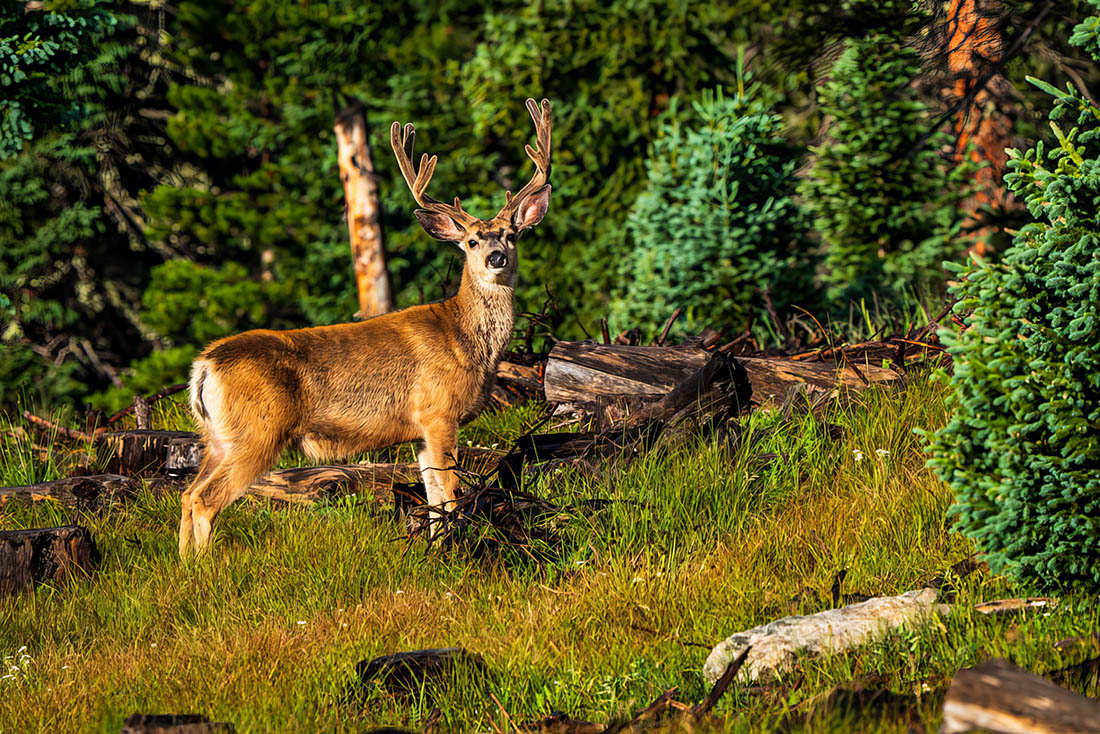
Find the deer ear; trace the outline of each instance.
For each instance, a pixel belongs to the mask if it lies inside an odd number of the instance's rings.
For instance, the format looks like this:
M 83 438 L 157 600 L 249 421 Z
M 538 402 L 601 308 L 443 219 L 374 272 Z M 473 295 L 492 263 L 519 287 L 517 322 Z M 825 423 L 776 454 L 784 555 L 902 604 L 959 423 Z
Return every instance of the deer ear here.
M 537 191 L 527 196 L 513 214 L 513 225 L 519 230 L 527 229 L 539 223 L 547 212 L 551 190 L 551 185 L 546 185 Z
M 422 227 L 430 236 L 438 240 L 459 243 L 465 238 L 465 231 L 450 217 L 444 214 L 423 209 L 416 209 L 414 213 Z

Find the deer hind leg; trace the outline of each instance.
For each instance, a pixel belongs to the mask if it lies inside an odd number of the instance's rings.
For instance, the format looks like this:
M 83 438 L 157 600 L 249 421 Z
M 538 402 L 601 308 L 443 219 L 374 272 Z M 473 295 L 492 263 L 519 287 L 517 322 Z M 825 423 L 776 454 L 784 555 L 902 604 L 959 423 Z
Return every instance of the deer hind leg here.
M 250 485 L 278 459 L 282 448 L 280 444 L 272 443 L 254 448 L 250 452 L 227 454 L 217 467 L 213 469 L 207 482 L 201 486 L 196 485 L 190 493 L 191 519 L 194 547 L 197 552 L 208 549 L 213 524 L 218 514 L 227 506 L 246 493 Z
M 207 436 L 203 459 L 198 474 L 187 489 L 181 493 L 181 518 L 179 530 L 179 551 L 181 558 L 186 557 L 192 550 L 194 537 L 192 512 L 193 508 L 193 498 L 196 492 L 200 493 L 210 481 L 212 476 L 224 459 L 226 454 L 226 447 L 223 442 L 212 436 Z

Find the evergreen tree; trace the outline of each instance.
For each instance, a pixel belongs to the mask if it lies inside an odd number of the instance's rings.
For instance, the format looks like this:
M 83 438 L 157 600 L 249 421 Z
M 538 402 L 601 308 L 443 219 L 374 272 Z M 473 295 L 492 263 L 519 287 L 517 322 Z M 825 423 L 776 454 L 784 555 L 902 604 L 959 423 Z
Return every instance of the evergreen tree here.
M 948 140 L 938 135 L 930 144 L 918 148 L 918 142 L 928 129 L 932 116 L 910 85 L 918 72 L 918 53 L 887 36 L 877 35 L 851 42 L 832 68 L 832 77 L 820 90 L 821 111 L 831 119 L 825 144 L 817 148 L 813 166 L 799 190 L 824 243 L 827 295 L 840 305 L 872 295 L 876 290 L 896 297 L 910 289 L 936 288 L 944 279 L 940 263 L 966 251 L 960 228 L 964 218 L 960 203 L 969 195 L 967 184 L 973 169 L 967 164 L 949 165 L 942 160 L 937 149 Z
M 614 308 L 616 328 L 638 327 L 654 333 L 677 305 L 686 309 L 686 317 L 678 321 L 678 329 L 695 334 L 704 326 L 742 326 L 766 288 L 774 292 L 778 305 L 806 297 L 810 271 L 804 242 L 808 222 L 801 208 L 792 200 L 799 151 L 791 149 L 780 136 L 783 120 L 767 107 L 758 89 L 725 98 L 720 90 L 694 104 L 695 118 L 690 124 L 680 124 L 673 109 L 662 126 L 648 161 L 648 185 L 638 198 L 627 222 L 633 251 L 618 274 L 625 287 Z
M 144 279 L 159 255 L 141 236 L 140 214 L 135 214 L 133 191 L 147 185 L 162 161 L 161 141 L 156 139 L 156 122 L 137 112 L 155 113 L 163 83 L 147 60 L 148 39 L 137 30 L 136 18 L 105 2 L 81 2 L 66 10 L 30 9 L 23 3 L 4 0 L 0 5 L 0 151 L 0 313 L 3 323 L 0 345 L 0 406 L 10 407 L 23 393 L 39 401 L 71 401 L 115 377 L 112 365 L 126 364 L 133 343 L 142 343 L 147 334 L 136 311 Z
M 967 328 L 960 333 L 943 332 L 954 360 L 954 416 L 933 440 L 931 463 L 956 492 L 957 528 L 974 538 L 993 571 L 1010 573 L 1038 587 L 1078 586 L 1093 592 L 1100 588 L 1100 435 L 1100 217 L 1100 109 L 1070 84 L 1066 93 L 1039 81 L 1035 84 L 1057 98 L 1050 120 L 1058 141 L 1048 149 L 1041 142 L 1025 153 L 1011 151 L 1007 184 L 1026 203 L 1033 221 L 1022 229 L 1000 264 L 977 263 L 961 271 L 962 279 L 956 291 Z M 1077 26 L 1071 38 L 1100 61 L 1100 17 L 1093 17 Z

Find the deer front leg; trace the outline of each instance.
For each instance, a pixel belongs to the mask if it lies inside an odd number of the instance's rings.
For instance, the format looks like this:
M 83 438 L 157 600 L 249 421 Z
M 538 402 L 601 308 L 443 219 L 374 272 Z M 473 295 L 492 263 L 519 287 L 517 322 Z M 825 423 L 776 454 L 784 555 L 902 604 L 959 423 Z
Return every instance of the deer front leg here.
M 423 426 L 424 445 L 418 456 L 422 476 L 425 486 L 428 504 L 441 510 L 449 510 L 457 496 L 459 481 L 458 473 L 450 467 L 456 467 L 458 426 L 452 422 L 439 420 L 425 422 Z M 438 512 L 432 512 L 433 518 L 438 517 Z

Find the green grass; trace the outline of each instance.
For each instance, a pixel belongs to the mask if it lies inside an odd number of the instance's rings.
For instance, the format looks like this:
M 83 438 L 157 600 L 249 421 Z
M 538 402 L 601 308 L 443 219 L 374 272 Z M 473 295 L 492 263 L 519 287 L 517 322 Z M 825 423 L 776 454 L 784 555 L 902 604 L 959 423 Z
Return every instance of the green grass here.
M 700 671 L 710 647 L 734 632 L 792 613 L 809 613 L 830 605 L 799 593 L 811 588 L 826 600 L 836 572 L 847 569 L 844 591 L 886 595 L 915 588 L 973 551 L 966 540 L 951 532 L 945 514 L 952 497 L 927 468 L 914 428 L 933 429 L 946 420 L 942 386 L 920 378 L 904 388 L 879 388 L 829 406 L 822 415 L 758 413 L 749 419 L 734 451 L 707 437 L 628 462 L 610 460 L 592 477 L 567 470 L 545 478 L 535 492 L 577 512 L 565 528 L 564 554 L 547 564 L 479 560 L 393 540 L 405 532 L 388 507 L 348 499 L 317 507 L 282 508 L 244 499 L 223 513 L 211 556 L 184 565 L 176 556 L 177 499 L 145 492 L 128 505 L 90 516 L 47 504 L 0 509 L 0 529 L 80 522 L 92 530 L 104 558 L 98 574 L 0 602 L 0 655 L 10 658 L 0 674 L 0 731 L 117 732 L 130 713 L 200 712 L 244 732 L 361 732 L 380 725 L 416 726 L 438 704 L 451 731 L 486 730 L 505 723 L 491 693 L 517 722 L 558 710 L 594 721 L 628 713 L 675 685 L 682 701 L 700 700 L 708 690 Z M 829 688 L 872 674 L 898 694 L 915 696 L 915 713 L 931 732 L 938 726 L 939 695 L 955 671 L 995 654 L 1042 673 L 1096 655 L 1094 647 L 1055 650 L 1054 641 L 1100 631 L 1100 606 L 1095 599 L 1068 599 L 1047 614 L 991 619 L 972 612 L 974 602 L 1027 593 L 1006 580 L 979 573 L 962 582 L 954 612 L 918 631 L 902 631 L 852 653 L 801 662 L 802 685 L 757 692 L 731 690 L 717 707 L 730 731 L 771 731 L 791 708 L 818 712 L 807 721 L 792 720 L 795 731 L 907 731 L 908 716 L 879 709 L 855 716 L 827 705 Z M 403 698 L 354 686 L 355 662 L 389 652 L 457 645 L 482 655 L 488 668 Z M 0 476 L 6 484 L 51 478 L 71 462 L 70 455 L 40 456 L 11 432 L 0 447 Z M 540 418 L 541 405 L 484 416 L 462 432 L 463 443 L 504 446 Z M 154 418 L 162 427 L 187 428 L 182 408 L 162 402 Z M 1095 682 L 1081 681 L 1076 688 L 1095 697 Z M 590 499 L 607 500 L 600 511 L 587 510 Z

